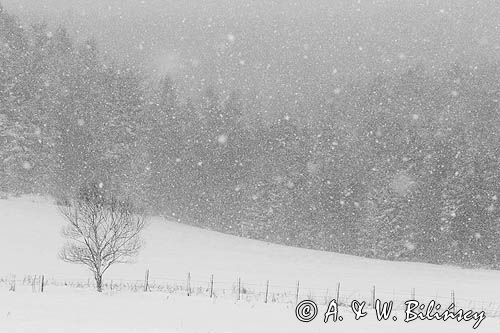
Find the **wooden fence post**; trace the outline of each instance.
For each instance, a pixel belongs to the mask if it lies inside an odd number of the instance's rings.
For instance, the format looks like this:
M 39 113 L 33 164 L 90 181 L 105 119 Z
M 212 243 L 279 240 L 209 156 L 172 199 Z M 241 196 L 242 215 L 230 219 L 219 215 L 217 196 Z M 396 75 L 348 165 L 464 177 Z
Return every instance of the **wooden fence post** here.
M 238 278 L 238 301 L 241 300 L 241 278 Z
M 147 269 L 145 273 L 145 277 L 144 292 L 147 292 L 148 291 L 149 281 L 149 269 Z
M 214 297 L 213 296 L 213 292 L 214 278 L 213 274 L 211 274 L 210 283 L 210 298 Z
M 300 285 L 300 280 L 297 281 L 296 294 L 296 304 L 298 304 L 299 295 Z
M 337 286 L 336 298 L 337 304 L 341 305 L 340 304 L 340 284 L 341 286 L 340 281 Z
M 376 296 L 376 288 L 377 287 L 373 286 L 372 293 L 372 306 L 375 310 Z
M 269 302 L 268 301 L 269 285 L 269 280 L 267 280 L 266 286 L 265 299 L 265 303 Z
M 32 280 L 32 292 L 34 293 L 36 290 L 35 283 L 36 285 L 36 276 L 35 274 Z
M 44 291 L 44 281 L 45 283 L 44 275 L 42 275 L 41 282 L 41 293 L 45 292 Z
M 16 288 L 16 276 L 14 275 L 10 283 L 10 286 L 9 291 L 15 292 Z
M 190 296 L 191 294 L 191 277 L 190 272 L 188 272 L 187 279 L 187 283 L 186 287 L 187 291 L 187 296 Z

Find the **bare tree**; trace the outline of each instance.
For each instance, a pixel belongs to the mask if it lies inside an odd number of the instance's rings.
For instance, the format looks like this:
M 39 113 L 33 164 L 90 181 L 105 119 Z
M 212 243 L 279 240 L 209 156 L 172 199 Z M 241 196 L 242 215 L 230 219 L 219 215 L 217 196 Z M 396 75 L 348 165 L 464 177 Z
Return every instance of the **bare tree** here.
M 59 253 L 60 258 L 66 262 L 86 265 L 93 273 L 96 283 L 98 292 L 102 292 L 102 282 L 103 275 L 113 264 L 129 262 L 131 258 L 137 255 L 142 245 L 140 234 L 145 227 L 145 218 L 141 215 L 134 212 L 133 206 L 130 202 L 117 200 L 113 197 L 108 198 L 98 186 L 92 186 L 81 191 L 77 198 L 67 205 L 61 207 L 60 211 L 69 224 L 63 228 L 63 236 L 69 240 Z

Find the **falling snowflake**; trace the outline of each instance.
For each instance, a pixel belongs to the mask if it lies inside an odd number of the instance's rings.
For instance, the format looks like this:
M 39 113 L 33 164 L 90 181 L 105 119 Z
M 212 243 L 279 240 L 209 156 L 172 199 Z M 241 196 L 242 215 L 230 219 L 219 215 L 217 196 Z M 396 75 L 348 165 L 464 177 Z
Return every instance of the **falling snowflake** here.
M 24 169 L 29 170 L 33 167 L 32 166 L 30 162 L 26 161 L 24 161 L 22 165 Z
M 227 143 L 228 138 L 227 135 L 220 135 L 217 140 L 219 144 L 223 145 Z
M 411 251 L 415 250 L 416 246 L 412 242 L 408 241 L 406 241 L 405 244 L 406 249 L 410 251 Z

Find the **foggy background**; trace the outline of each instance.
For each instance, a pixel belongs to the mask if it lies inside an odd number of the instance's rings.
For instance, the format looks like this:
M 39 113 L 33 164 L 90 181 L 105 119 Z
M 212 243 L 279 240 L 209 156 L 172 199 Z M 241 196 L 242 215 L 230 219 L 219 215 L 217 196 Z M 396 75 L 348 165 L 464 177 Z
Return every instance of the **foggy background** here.
M 248 99 L 257 97 L 261 111 L 273 113 L 277 111 L 304 112 L 314 104 L 328 102 L 334 89 L 343 89 L 347 79 L 371 77 L 379 73 L 393 73 L 422 62 L 433 70 L 454 62 L 473 62 L 477 60 L 497 60 L 500 55 L 500 5 L 494 0 L 415 0 L 338 1 L 334 0 L 303 1 L 225 0 L 200 1 L 144 0 L 95 0 L 3 0 L 5 8 L 30 23 L 44 21 L 56 26 L 62 23 L 77 40 L 94 38 L 104 52 L 105 57 L 119 61 L 131 61 L 156 77 L 171 76 L 186 93 L 195 94 L 209 85 L 216 85 L 222 90 L 240 90 Z
M 495 1 L 226 1 L 2 1 L 0 16 L 0 195 L 34 193 L 53 196 L 61 203 L 84 186 L 96 186 L 145 207 L 146 212 L 227 233 L 290 245 L 392 260 L 408 260 L 491 268 L 500 268 L 500 61 L 500 4 Z

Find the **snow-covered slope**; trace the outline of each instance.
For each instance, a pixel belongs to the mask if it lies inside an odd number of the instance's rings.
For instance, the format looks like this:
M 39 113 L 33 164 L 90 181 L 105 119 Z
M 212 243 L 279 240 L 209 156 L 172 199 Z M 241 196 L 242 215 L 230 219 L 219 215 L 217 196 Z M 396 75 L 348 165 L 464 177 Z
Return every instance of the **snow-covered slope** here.
M 152 278 L 184 279 L 189 271 L 195 280 L 208 280 L 213 273 L 216 281 L 234 281 L 239 277 L 246 283 L 263 283 L 269 279 L 274 286 L 294 286 L 299 279 L 303 288 L 327 289 L 334 290 L 338 282 L 342 282 L 342 291 L 353 295 L 369 295 L 372 286 L 376 285 L 378 294 L 410 295 L 413 287 L 417 296 L 440 297 L 448 298 L 453 289 L 457 298 L 500 303 L 500 271 L 472 270 L 426 264 L 399 262 L 389 262 L 333 253 L 288 247 L 236 237 L 163 220 L 159 218 L 153 218 L 145 234 L 145 246 L 134 264 L 114 266 L 107 274 L 106 279 L 142 279 L 146 269 L 150 269 Z M 60 231 L 64 221 L 58 213 L 57 206 L 45 199 L 18 199 L 0 200 L 0 276 L 8 274 L 22 275 L 43 273 L 47 276 L 70 278 L 87 278 L 90 274 L 82 267 L 61 262 L 56 256 L 63 242 Z
M 312 294 L 325 296 L 326 289 L 333 290 L 341 281 L 343 297 L 366 299 L 375 284 L 380 298 L 410 297 L 413 287 L 417 298 L 430 297 L 448 301 L 451 289 L 455 291 L 457 300 L 476 300 L 463 305 L 487 307 L 500 302 L 500 271 L 470 270 L 425 264 L 379 261 L 338 254 L 288 247 L 235 237 L 167 221 L 157 218 L 152 220 L 145 235 L 146 245 L 136 263 L 114 267 L 107 275 L 107 279 L 143 279 L 145 269 L 150 268 L 152 279 L 185 279 L 187 272 L 195 279 L 208 281 L 209 274 L 214 274 L 216 281 L 234 281 L 240 276 L 245 283 L 256 283 L 256 288 L 269 278 L 275 291 L 286 286 L 294 286 L 297 280 L 301 281 L 302 299 Z M 349 332 L 471 332 L 473 323 L 457 322 L 418 321 L 407 324 L 401 320 L 378 322 L 373 315 L 359 321 L 355 321 L 347 308 L 340 311 L 346 318 L 344 322 L 324 324 L 321 317 L 327 306 L 321 304 L 320 313 L 314 322 L 306 324 L 295 319 L 293 303 L 237 302 L 230 298 L 190 297 L 160 293 L 105 292 L 102 296 L 87 289 L 52 287 L 45 294 L 33 293 L 29 286 L 20 286 L 16 292 L 10 292 L 4 287 L 0 288 L 0 331 L 11 332 L 272 332 L 329 332 L 333 329 Z M 0 275 L 44 274 L 51 277 L 86 279 L 89 275 L 84 268 L 64 263 L 57 259 L 57 253 L 64 241 L 60 235 L 60 229 L 64 222 L 58 213 L 57 207 L 47 200 L 36 198 L 0 200 Z M 477 331 L 492 333 L 500 331 L 500 320 L 488 317 Z

